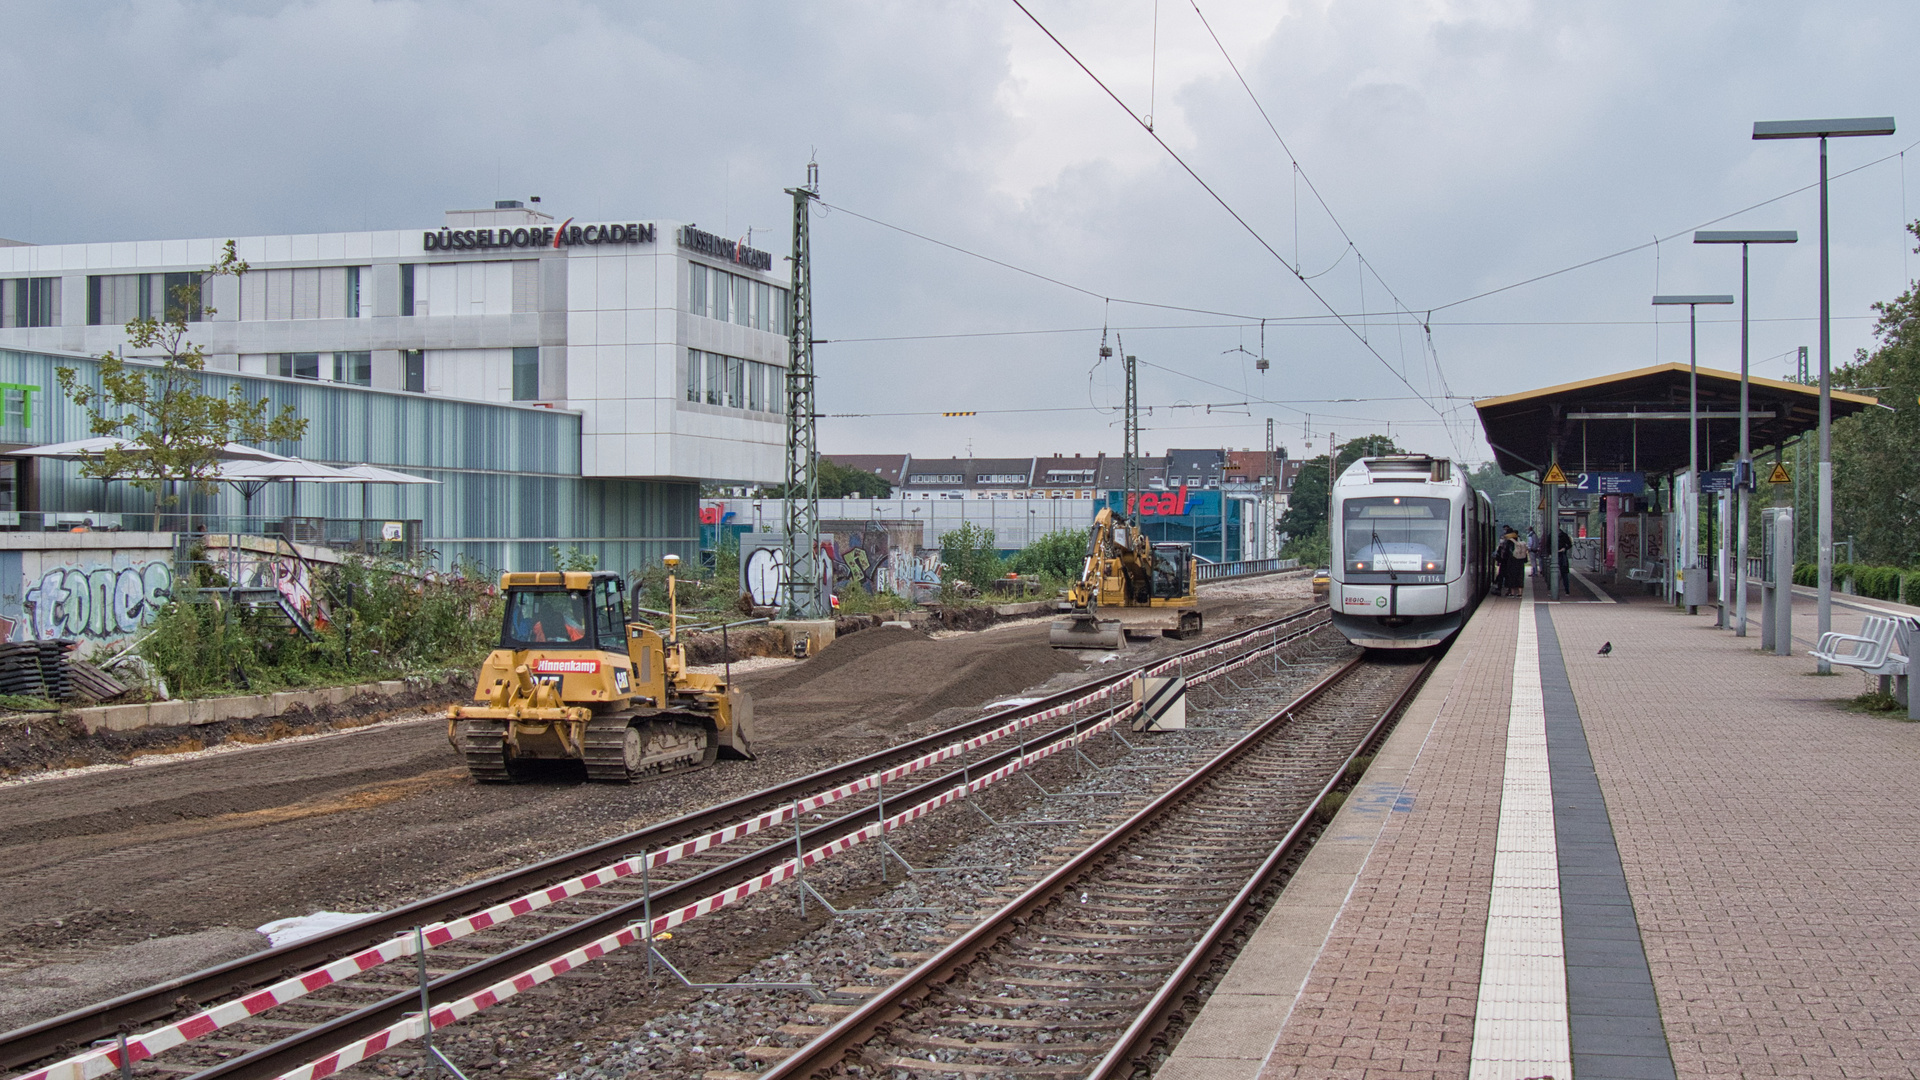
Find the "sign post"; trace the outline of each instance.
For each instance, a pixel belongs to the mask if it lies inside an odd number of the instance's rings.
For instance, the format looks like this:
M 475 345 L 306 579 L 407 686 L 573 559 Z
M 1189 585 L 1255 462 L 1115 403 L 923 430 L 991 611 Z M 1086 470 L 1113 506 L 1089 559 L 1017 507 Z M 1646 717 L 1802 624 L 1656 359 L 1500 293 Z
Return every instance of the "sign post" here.
M 1546 497 L 1548 486 L 1563 486 L 1569 484 L 1569 478 L 1555 459 L 1542 477 L 1543 493 L 1543 505 L 1551 505 L 1551 510 L 1543 516 L 1545 520 L 1541 539 L 1547 551 L 1545 574 L 1549 587 L 1549 600 L 1558 600 L 1563 586 L 1558 569 L 1560 547 L 1559 541 L 1560 527 L 1559 500 L 1555 491 L 1552 499 Z M 1564 585 L 1570 593 L 1570 582 Z

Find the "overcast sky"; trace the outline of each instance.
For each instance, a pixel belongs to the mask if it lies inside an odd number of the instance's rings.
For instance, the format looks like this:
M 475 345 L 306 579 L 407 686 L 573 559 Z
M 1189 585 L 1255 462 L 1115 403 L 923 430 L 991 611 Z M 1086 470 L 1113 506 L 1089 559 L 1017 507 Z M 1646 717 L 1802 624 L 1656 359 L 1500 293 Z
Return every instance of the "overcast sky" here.
M 1097 363 L 1103 324 L 1141 361 L 1146 448 L 1261 445 L 1268 416 L 1290 452 L 1379 430 L 1414 448 L 1485 458 L 1470 400 L 1687 357 L 1684 308 L 1655 315 L 1654 292 L 1739 292 L 1739 249 L 1693 247 L 1689 235 L 1479 300 L 1463 299 L 1699 226 L 1800 229 L 1799 246 L 1757 250 L 1752 280 L 1756 374 L 1789 375 L 1795 346 L 1817 344 L 1817 201 L 1811 190 L 1726 218 L 1817 179 L 1815 143 L 1750 141 L 1753 120 L 1893 114 L 1903 133 L 1833 143 L 1834 356 L 1871 344 L 1871 303 L 1898 295 L 1916 263 L 1901 222 L 1920 216 L 1920 194 L 1899 152 L 1920 138 L 1920 83 L 1912 73 L 1920 4 L 1896 2 L 1246 2 L 1027 0 L 1029 8 L 1125 105 L 1114 101 L 1011 1 L 750 3 L 426 2 L 9 4 L 0 60 L 6 153 L 0 156 L 0 236 L 42 243 L 437 226 L 443 210 L 538 194 L 557 216 L 678 218 L 785 253 L 792 187 L 816 155 L 826 209 L 812 223 L 822 411 L 826 451 L 1017 455 L 1120 450 L 1118 363 Z M 1721 309 L 1699 331 L 1703 365 L 1738 369 L 1737 309 Z M 1064 283 L 1053 284 L 862 219 L 862 215 Z M 1270 371 L 1257 373 L 1262 317 Z

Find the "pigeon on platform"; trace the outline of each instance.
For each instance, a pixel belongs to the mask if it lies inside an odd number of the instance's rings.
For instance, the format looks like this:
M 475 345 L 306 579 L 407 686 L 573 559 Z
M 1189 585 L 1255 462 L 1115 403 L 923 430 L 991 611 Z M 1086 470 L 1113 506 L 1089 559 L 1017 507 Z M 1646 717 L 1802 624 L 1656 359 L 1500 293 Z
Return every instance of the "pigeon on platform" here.
M 1610 640 L 1601 646 L 1598 651 L 1598 655 L 1605 656 L 1610 654 L 1612 650 L 1612 646 Z

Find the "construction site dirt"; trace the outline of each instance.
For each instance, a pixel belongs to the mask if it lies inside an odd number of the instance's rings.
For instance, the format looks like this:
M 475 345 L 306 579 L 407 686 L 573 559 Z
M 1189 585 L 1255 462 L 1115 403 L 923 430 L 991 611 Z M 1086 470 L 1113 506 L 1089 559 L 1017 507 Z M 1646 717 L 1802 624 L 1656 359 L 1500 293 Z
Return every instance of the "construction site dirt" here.
M 437 716 L 400 717 L 349 730 L 271 743 L 135 759 L 133 763 L 0 784 L 0 1027 L 14 1027 L 266 946 L 254 926 L 318 911 L 374 912 L 809 772 L 979 713 L 981 705 L 1060 690 L 1107 671 L 1114 655 L 1050 649 L 1044 621 L 934 637 L 915 630 L 883 626 L 845 637 L 806 661 L 737 674 L 756 699 L 757 758 L 625 786 L 585 784 L 563 765 L 520 784 L 484 785 L 470 781 Z M 1207 638 L 1275 617 L 1309 602 L 1306 578 L 1290 575 L 1210 586 L 1202 595 Z M 1132 664 L 1194 643 L 1153 640 L 1131 643 L 1123 659 Z

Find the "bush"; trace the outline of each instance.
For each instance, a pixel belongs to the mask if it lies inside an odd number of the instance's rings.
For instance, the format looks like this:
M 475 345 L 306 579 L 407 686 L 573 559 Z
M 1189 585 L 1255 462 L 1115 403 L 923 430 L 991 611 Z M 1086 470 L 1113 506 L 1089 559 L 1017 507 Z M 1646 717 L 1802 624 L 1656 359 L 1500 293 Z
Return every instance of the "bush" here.
M 1007 560 L 1007 569 L 1039 578 L 1048 583 L 1058 585 L 1077 580 L 1083 570 L 1089 542 L 1088 529 L 1062 528 L 1043 535 Z
M 315 568 L 314 587 L 328 614 L 310 640 L 289 627 L 276 609 L 238 605 L 203 590 L 226 583 L 202 566 L 194 578 L 176 583 L 176 601 L 165 606 L 137 649 L 176 696 L 189 697 L 241 690 L 253 691 L 370 680 L 417 672 L 475 668 L 496 642 L 501 609 L 492 574 L 464 562 L 448 573 L 431 572 L 425 560 L 351 558 L 338 565 Z
M 988 582 L 1004 574 L 1004 564 L 997 551 L 994 531 L 969 522 L 941 536 L 941 579 L 944 585 L 961 579 L 983 590 Z
M 1849 578 L 1853 581 L 1855 596 L 1920 605 L 1920 573 L 1900 568 L 1836 562 L 1832 568 L 1832 580 L 1837 592 Z M 1816 563 L 1797 563 L 1793 573 L 1793 584 L 1806 587 L 1816 587 L 1819 580 Z

